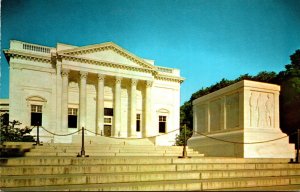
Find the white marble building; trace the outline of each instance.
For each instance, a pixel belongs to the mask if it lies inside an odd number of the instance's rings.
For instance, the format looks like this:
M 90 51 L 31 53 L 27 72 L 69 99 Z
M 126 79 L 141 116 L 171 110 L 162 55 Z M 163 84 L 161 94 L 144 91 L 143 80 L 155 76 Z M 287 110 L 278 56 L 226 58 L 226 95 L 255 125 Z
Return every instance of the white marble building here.
M 54 133 L 71 133 L 83 127 L 93 132 L 107 136 L 122 138 L 143 138 L 172 132 L 155 143 L 159 145 L 172 145 L 179 131 L 173 131 L 179 129 L 180 91 L 180 85 L 184 80 L 177 69 L 155 66 L 153 60 L 143 59 L 133 54 L 111 42 L 80 47 L 58 43 L 56 47 L 50 47 L 12 40 L 9 49 L 4 51 L 10 66 L 10 77 L 9 106 L 10 120 L 17 120 L 28 126 L 41 125 Z

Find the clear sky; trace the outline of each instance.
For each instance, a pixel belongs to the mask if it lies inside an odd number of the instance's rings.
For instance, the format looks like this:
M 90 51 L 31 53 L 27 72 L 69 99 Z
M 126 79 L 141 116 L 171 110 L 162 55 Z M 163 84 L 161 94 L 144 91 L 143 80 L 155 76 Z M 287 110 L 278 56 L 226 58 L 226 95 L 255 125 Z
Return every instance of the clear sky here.
M 223 78 L 234 79 L 240 75 L 247 73 L 254 75 L 261 71 L 273 71 L 278 72 L 284 69 L 284 65 L 289 63 L 289 57 L 296 49 L 300 49 L 300 0 L 2 0 L 1 7 L 1 49 L 9 49 L 9 40 L 13 39 L 33 43 L 49 46 L 56 46 L 57 42 L 81 46 L 112 41 L 131 52 L 141 57 L 155 60 L 157 65 L 180 69 L 182 76 L 187 78 L 181 87 L 181 104 L 189 99 L 191 94 L 203 87 L 210 86 Z M 1 77 L 0 98 L 8 98 L 9 76 L 8 65 L 2 52 L 1 59 Z

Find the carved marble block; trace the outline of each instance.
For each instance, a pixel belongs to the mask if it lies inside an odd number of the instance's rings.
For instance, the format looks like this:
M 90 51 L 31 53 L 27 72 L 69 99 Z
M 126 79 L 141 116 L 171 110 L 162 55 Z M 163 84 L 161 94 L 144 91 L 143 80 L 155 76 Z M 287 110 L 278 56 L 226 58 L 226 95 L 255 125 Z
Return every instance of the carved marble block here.
M 209 156 L 226 156 L 252 158 L 294 158 L 294 146 L 288 142 L 288 138 L 281 130 L 279 126 L 279 96 L 280 86 L 272 84 L 244 80 L 227 87 L 199 98 L 193 101 L 194 127 L 194 133 L 188 142 L 189 146 Z M 270 141 L 278 138 L 283 138 L 274 141 Z

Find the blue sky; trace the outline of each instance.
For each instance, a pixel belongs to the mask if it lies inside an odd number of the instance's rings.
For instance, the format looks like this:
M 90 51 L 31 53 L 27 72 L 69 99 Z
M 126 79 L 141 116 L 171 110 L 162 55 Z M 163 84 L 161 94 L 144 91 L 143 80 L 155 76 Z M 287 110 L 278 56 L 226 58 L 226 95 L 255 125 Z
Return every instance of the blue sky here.
M 210 86 L 223 78 L 234 79 L 240 75 L 247 73 L 254 75 L 261 71 L 273 71 L 278 72 L 284 69 L 284 65 L 290 62 L 289 57 L 296 49 L 300 49 L 300 0 L 295 0 L 2 0 L 1 7 L 1 49 L 9 49 L 9 40 L 13 39 L 28 42 L 49 46 L 55 46 L 57 42 L 72 44 L 80 46 L 112 41 L 123 47 L 129 51 L 141 57 L 155 60 L 157 65 L 181 69 L 181 75 L 187 79 L 181 86 L 181 104 L 189 99 L 191 94 L 203 87 Z M 0 98 L 8 98 L 9 76 L 8 65 L 2 52 L 1 59 L 1 77 Z

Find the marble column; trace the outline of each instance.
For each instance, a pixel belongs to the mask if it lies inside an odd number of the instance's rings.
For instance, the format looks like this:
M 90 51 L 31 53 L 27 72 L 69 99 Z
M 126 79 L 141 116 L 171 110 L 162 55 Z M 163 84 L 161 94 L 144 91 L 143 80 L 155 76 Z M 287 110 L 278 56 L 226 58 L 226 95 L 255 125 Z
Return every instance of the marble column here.
M 115 137 L 119 137 L 120 136 L 121 126 L 121 84 L 122 78 L 120 77 L 116 77 L 115 82 L 114 99 L 114 118 L 113 131 L 112 135 Z
M 147 137 L 150 136 L 152 127 L 152 97 L 151 91 L 152 93 L 152 86 L 153 82 L 151 81 L 146 81 L 145 84 L 146 85 L 145 94 L 144 106 L 145 106 L 144 123 L 145 126 L 143 127 L 142 134 L 143 137 Z
M 96 110 L 97 108 L 97 113 L 96 126 L 97 124 L 96 133 L 99 134 L 104 134 L 104 84 L 105 76 L 101 74 L 98 74 L 97 94 L 97 104 Z
M 131 137 L 135 137 L 137 136 L 136 131 L 136 90 L 137 82 L 139 82 L 135 79 L 133 79 L 131 80 L 131 84 L 130 101 L 130 108 L 129 121 L 130 125 L 129 128 L 129 132 L 128 136 Z
M 61 67 L 62 63 L 61 61 L 57 61 L 56 68 L 56 97 L 55 95 L 56 103 L 56 110 L 54 110 L 56 113 L 56 131 L 59 132 L 62 130 L 62 122 L 61 124 L 62 116 L 61 114 L 62 110 L 61 106 L 62 102 L 62 72 Z
M 82 127 L 87 128 L 86 125 L 86 109 L 87 91 L 86 86 L 87 76 L 87 72 L 80 72 L 80 79 L 79 102 L 79 127 L 77 128 L 81 129 Z
M 62 93 L 61 102 L 61 131 L 63 132 L 67 132 L 68 128 L 68 85 L 69 81 L 68 77 L 69 73 L 69 70 L 65 69 L 63 69 L 61 74 L 62 76 L 62 88 L 61 95 Z

